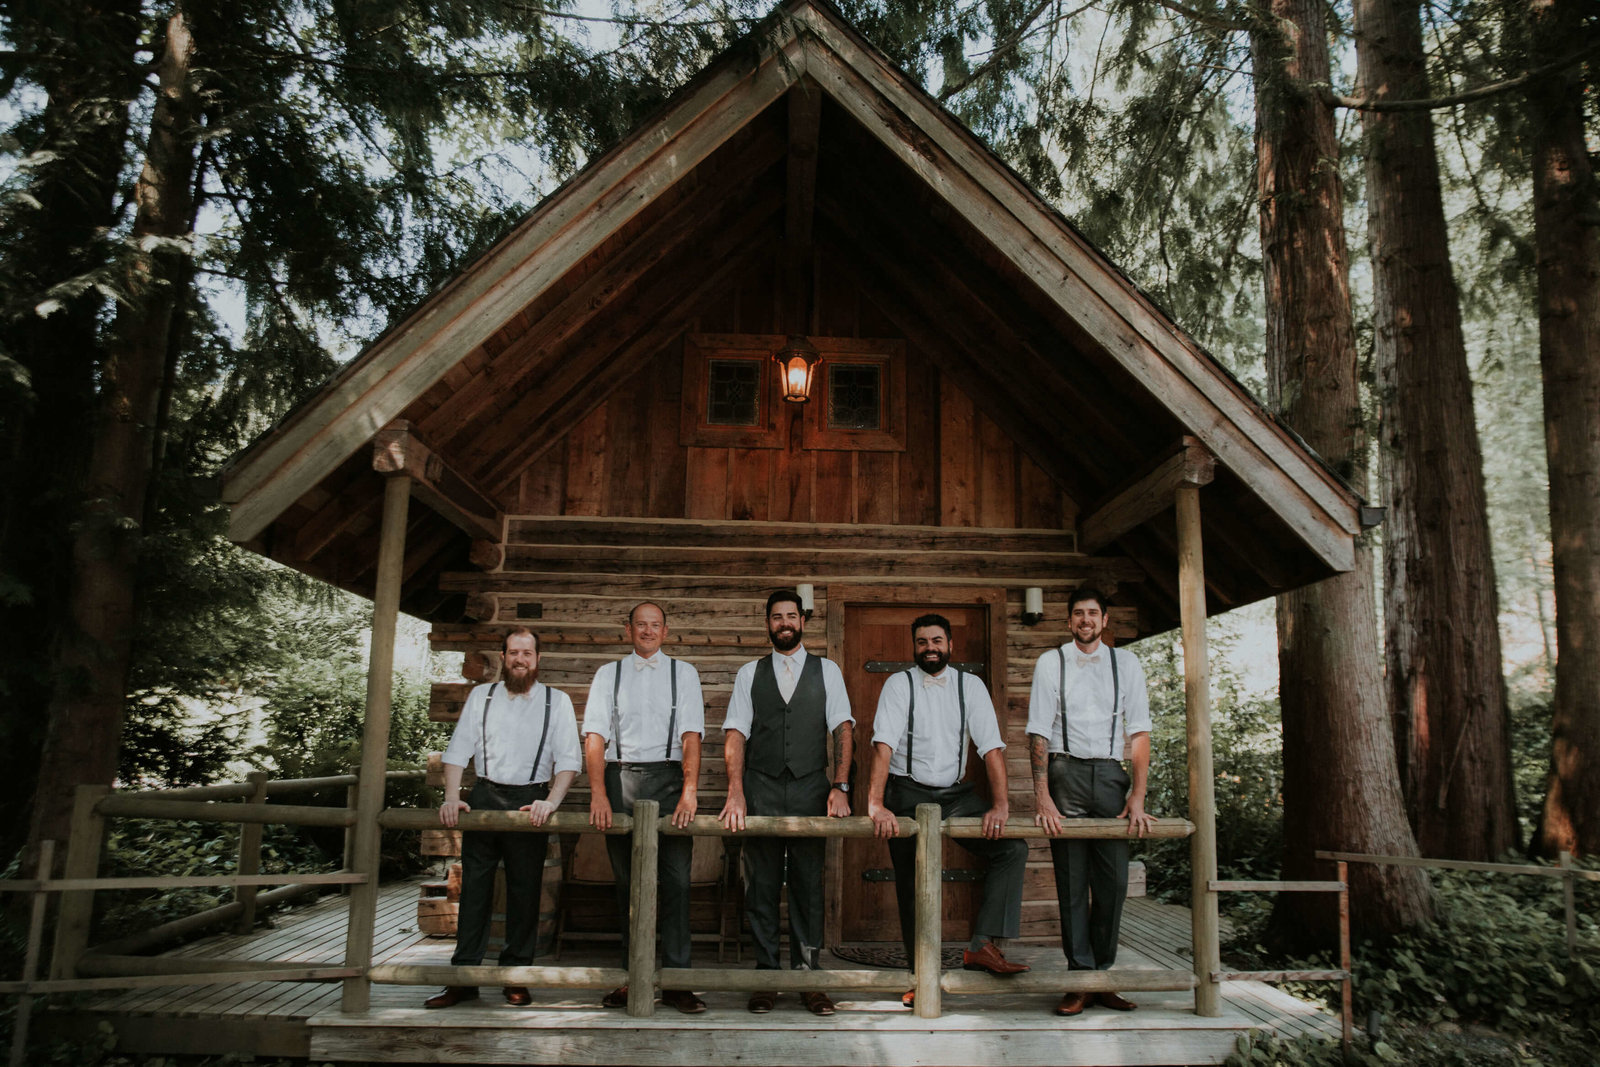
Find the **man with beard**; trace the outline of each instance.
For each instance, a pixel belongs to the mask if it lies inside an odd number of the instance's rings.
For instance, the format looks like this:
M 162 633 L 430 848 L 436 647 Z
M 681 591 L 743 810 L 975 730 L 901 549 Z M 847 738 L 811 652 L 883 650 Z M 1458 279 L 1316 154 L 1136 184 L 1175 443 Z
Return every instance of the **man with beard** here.
M 648 600 L 633 607 L 624 630 L 633 648 L 629 656 L 599 668 L 590 687 L 583 726 L 585 764 L 592 791 L 590 822 L 597 830 L 610 829 L 614 812 L 632 813 L 637 800 L 656 800 L 678 828 L 687 827 L 696 814 L 704 715 L 701 682 L 696 667 L 660 653 L 668 629 L 662 607 Z M 659 926 L 664 968 L 689 968 L 691 961 L 689 892 L 694 837 L 662 836 L 659 842 Z M 628 953 L 631 880 L 631 839 L 614 835 L 604 838 L 615 880 L 624 960 Z M 689 1015 L 706 1011 L 704 1002 L 689 990 L 662 990 L 663 1003 Z M 601 999 L 604 1007 L 626 1007 L 629 988 L 625 984 Z
M 719 818 L 731 833 L 744 830 L 746 816 L 847 816 L 853 728 L 845 682 L 836 663 L 808 655 L 801 642 L 805 618 L 797 592 L 782 589 L 770 595 L 766 605 L 767 626 L 774 653 L 740 667 L 724 723 L 728 797 Z M 787 871 L 791 968 L 819 970 L 823 920 L 823 879 L 825 843 L 821 838 L 752 838 L 744 844 L 747 915 L 755 943 L 758 969 L 779 969 L 779 899 Z M 819 1016 L 833 1015 L 835 1006 L 824 991 L 801 993 L 805 1008 Z M 747 1002 L 750 1012 L 766 1013 L 775 1007 L 775 994 L 758 990 Z M 827 737 L 832 733 L 834 754 L 831 776 L 827 766 Z
M 439 809 L 441 825 L 454 828 L 462 811 L 525 810 L 533 826 L 543 826 L 564 798 L 582 764 L 574 708 L 567 695 L 537 682 L 538 640 L 526 627 L 508 632 L 503 642 L 502 681 L 473 687 L 444 754 L 445 798 Z M 503 861 L 506 873 L 506 941 L 498 959 L 499 966 L 530 966 L 535 954 L 538 907 L 548 840 L 546 833 L 469 831 L 461 834 L 462 889 L 459 904 L 457 946 L 450 963 L 456 967 L 481 964 L 487 944 L 496 869 Z M 424 1002 L 426 1008 L 446 1008 L 479 996 L 476 986 L 450 986 Z M 468 802 L 460 800 L 461 775 L 470 759 L 479 773 Z M 522 986 L 505 986 L 505 1000 L 516 1007 L 532 1003 L 529 991 Z
M 1151 720 L 1143 668 L 1135 655 L 1110 648 L 1100 640 L 1107 622 L 1105 596 L 1095 589 L 1082 586 L 1068 596 L 1068 619 L 1073 641 L 1041 655 L 1034 670 L 1027 727 L 1036 800 L 1035 823 L 1057 836 L 1064 818 L 1127 818 L 1130 835 L 1145 836 L 1154 820 L 1144 809 L 1150 754 Z M 1116 958 L 1122 910 L 1127 889 L 1129 842 L 1125 840 L 1053 840 L 1051 844 L 1061 921 L 1062 945 L 1071 969 L 1111 969 Z M 1077 1015 L 1091 1002 L 1123 1012 L 1136 1006 L 1115 992 L 1092 994 L 1067 991 L 1055 1011 L 1059 1016 Z M 1131 749 L 1132 780 L 1121 764 L 1124 749 Z
M 1006 960 L 994 940 L 1019 936 L 1021 901 L 1028 848 L 1025 840 L 1001 838 L 1009 812 L 1005 748 L 990 695 L 982 680 L 949 665 L 952 650 L 950 622 L 940 614 L 925 614 L 911 624 L 915 668 L 888 678 L 880 694 L 873 730 L 874 757 L 867 807 L 878 837 L 886 841 L 895 873 L 895 886 L 903 944 L 912 963 L 915 925 L 915 842 L 898 838 L 898 817 L 914 817 L 918 804 L 937 803 L 943 818 L 983 816 L 983 839 L 957 839 L 958 845 L 987 862 L 980 905 L 963 958 L 963 967 L 1003 976 L 1029 971 L 1028 965 Z M 988 809 L 965 777 L 969 737 L 984 765 L 992 799 Z M 915 1006 L 913 990 L 901 998 L 907 1008 Z

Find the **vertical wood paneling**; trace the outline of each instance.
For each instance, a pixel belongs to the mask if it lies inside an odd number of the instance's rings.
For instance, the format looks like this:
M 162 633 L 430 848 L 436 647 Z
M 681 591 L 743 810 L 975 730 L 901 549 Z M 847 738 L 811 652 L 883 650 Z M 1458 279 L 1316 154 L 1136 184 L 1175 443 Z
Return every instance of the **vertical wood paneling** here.
M 523 471 L 520 478 L 518 507 L 521 513 L 533 515 L 560 515 L 564 506 L 567 444 L 564 439 L 557 442 L 538 459 Z
M 893 523 L 896 515 L 897 477 L 896 459 L 900 454 L 891 452 L 862 452 L 857 454 L 855 495 L 856 493 L 855 521 L 863 523 Z
M 648 431 L 649 401 L 642 376 L 636 374 L 606 401 L 608 461 L 605 484 L 605 514 L 620 516 L 640 516 L 645 514 L 649 480 L 650 436 Z
M 901 455 L 898 466 L 899 482 L 897 521 L 904 524 L 937 525 L 941 522 L 940 501 L 940 465 L 939 408 L 940 374 L 920 358 L 915 349 L 908 349 L 906 382 L 907 398 L 907 451 Z
M 979 438 L 975 423 L 976 413 L 969 397 L 946 381 L 942 381 L 940 392 L 940 448 L 938 457 L 941 513 L 940 525 L 959 526 L 975 526 L 978 515 Z
M 772 450 L 769 513 L 772 521 L 812 522 L 812 489 L 815 453 L 797 448 Z M 801 433 L 800 422 L 801 412 L 797 409 L 790 413 L 791 420 L 788 441 L 799 442 Z
M 813 453 L 816 467 L 814 521 L 821 523 L 847 523 L 852 521 L 855 498 L 852 475 L 852 452 L 818 451 Z
M 769 500 L 772 458 L 776 450 L 766 449 L 729 449 L 728 454 L 728 517 L 737 520 L 765 520 L 770 517 Z
M 1064 527 L 1061 503 L 1063 495 L 1054 481 L 1024 453 L 1019 458 L 1019 481 L 1018 524 L 1026 528 L 1055 529 Z
M 602 515 L 606 499 L 607 451 L 607 408 L 602 404 L 568 434 L 567 472 L 564 513 L 572 515 Z
M 727 517 L 728 495 L 729 450 L 722 448 L 689 447 L 687 451 L 684 518 L 722 519 Z
M 975 421 L 979 448 L 978 525 L 989 528 L 1011 527 L 1017 524 L 1016 464 L 1015 445 L 991 418 L 981 412 L 976 414 Z
M 642 379 L 648 383 L 644 390 L 649 406 L 649 417 L 642 431 L 649 436 L 649 457 L 647 514 L 653 517 L 677 517 L 685 515 L 686 451 L 678 442 L 682 395 L 682 366 L 680 345 L 676 343 L 668 346 L 652 360 Z

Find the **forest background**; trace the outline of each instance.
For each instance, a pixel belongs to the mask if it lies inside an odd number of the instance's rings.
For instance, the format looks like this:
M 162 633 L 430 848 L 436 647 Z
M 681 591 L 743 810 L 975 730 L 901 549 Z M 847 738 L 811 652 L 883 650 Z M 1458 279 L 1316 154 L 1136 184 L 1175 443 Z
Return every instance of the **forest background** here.
M 995 150 L 1390 517 L 1369 541 L 1366 569 L 1277 604 L 1278 621 L 1321 610 L 1342 637 L 1331 654 L 1279 649 L 1285 685 L 1257 693 L 1230 674 L 1231 641 L 1215 642 L 1224 876 L 1290 875 L 1309 826 L 1296 784 L 1321 779 L 1393 798 L 1364 841 L 1369 850 L 1495 858 L 1509 850 L 1598 852 L 1594 793 L 1572 790 L 1600 724 L 1600 577 L 1572 584 L 1600 550 L 1600 389 L 1557 357 L 1551 322 L 1575 318 L 1597 361 L 1597 12 L 1573 0 L 1314 3 L 1149 0 L 841 2 L 846 17 Z M 222 464 L 763 17 L 766 4 L 730 2 L 582 5 L 501 0 L 234 0 L 5 0 L 0 6 L 5 138 L 0 143 L 0 673 L 0 741 L 14 757 L 0 794 L 10 812 L 0 849 L 18 858 L 62 816 L 59 790 L 82 780 L 144 785 L 204 783 L 252 764 L 282 775 L 337 773 L 355 763 L 368 607 L 228 545 L 215 485 Z M 1406 874 L 1357 888 L 1375 948 L 1364 996 L 1426 1022 L 1461 1014 L 1587 1040 L 1574 1008 L 1595 1003 L 1593 969 L 1562 967 L 1549 1000 L 1491 992 L 1529 981 L 1480 964 L 1457 990 L 1394 981 L 1395 968 L 1440 976 L 1469 943 L 1463 915 L 1526 938 L 1530 899 L 1494 887 Z M 1160 811 L 1185 810 L 1178 648 L 1164 638 L 1142 643 L 1161 709 L 1153 800 Z M 1418 801 L 1451 781 L 1414 743 L 1428 708 L 1444 708 L 1483 807 L 1441 821 Z M 1284 729 L 1334 715 L 1326 689 L 1353 693 L 1379 746 L 1297 766 L 1309 740 Z M 208 833 L 162 837 L 131 826 L 115 844 L 129 868 L 216 863 L 226 841 Z M 393 758 L 409 766 L 444 739 L 424 713 L 429 664 L 399 680 Z M 1240 951 L 1296 952 L 1293 915 L 1246 915 Z M 1185 852 L 1151 853 L 1158 884 L 1180 897 L 1187 883 Z M 1551 130 L 1576 118 L 1562 162 L 1572 189 L 1551 194 Z M 271 845 L 282 865 L 318 863 L 315 843 L 284 835 Z M 1250 638 L 1271 630 L 1260 607 L 1219 626 Z M 1551 302 L 1550 266 L 1565 253 L 1575 295 Z M 1425 218 L 1431 180 L 1439 232 L 1406 236 L 1396 224 Z M 1549 200 L 1575 203 L 1561 237 L 1551 237 Z M 1418 661 L 1455 689 L 1420 693 Z M 1325 240 L 1316 263 L 1294 257 L 1307 235 Z M 1418 586 L 1430 557 L 1453 581 Z M 1432 293 L 1407 294 L 1406 278 L 1442 278 Z M 194 901 L 167 897 L 141 906 L 181 910 Z

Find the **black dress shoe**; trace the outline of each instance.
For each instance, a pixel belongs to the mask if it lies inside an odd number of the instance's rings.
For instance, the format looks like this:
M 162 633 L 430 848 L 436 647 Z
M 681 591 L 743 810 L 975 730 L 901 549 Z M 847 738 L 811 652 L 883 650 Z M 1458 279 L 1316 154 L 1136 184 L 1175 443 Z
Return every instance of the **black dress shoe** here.
M 835 1014 L 835 1006 L 826 992 L 818 991 L 801 993 L 802 1002 L 805 1008 L 813 1014 L 819 1016 L 830 1016 Z
M 683 1014 L 697 1014 L 707 1011 L 705 1002 L 691 991 L 685 990 L 662 990 L 661 1000 L 664 1006 L 674 1007 Z
M 518 1007 L 530 1005 L 532 1000 L 529 990 L 525 987 L 519 986 L 504 986 L 503 991 L 504 998 L 507 1004 Z
M 772 1011 L 776 1003 L 776 996 L 773 992 L 757 991 L 750 996 L 747 1006 L 750 1013 L 764 1014 Z
M 1113 1010 L 1122 1011 L 1131 1011 L 1136 1009 L 1136 1004 L 1122 997 L 1114 992 L 1101 992 L 1095 995 L 1095 999 L 1100 1005 Z
M 479 998 L 479 989 L 474 986 L 447 986 L 443 991 L 427 999 L 424 1003 L 424 1007 L 430 1009 L 441 1009 L 451 1007 L 464 1001 L 475 1000 Z
M 628 986 L 625 984 L 607 993 L 601 1000 L 602 1007 L 609 1008 L 625 1008 L 628 1003 Z

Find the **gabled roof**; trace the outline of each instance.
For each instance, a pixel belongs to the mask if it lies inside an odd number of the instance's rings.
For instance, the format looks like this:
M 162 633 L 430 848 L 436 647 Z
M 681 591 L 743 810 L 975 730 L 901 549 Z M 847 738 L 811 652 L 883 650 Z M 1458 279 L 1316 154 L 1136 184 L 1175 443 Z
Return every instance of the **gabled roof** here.
M 361 463 L 375 435 L 394 420 L 434 417 L 455 436 L 429 433 L 428 442 L 507 510 L 508 479 L 615 384 L 620 353 L 658 347 L 684 325 L 673 309 L 689 306 L 761 241 L 777 241 L 795 199 L 771 179 L 786 151 L 781 102 L 797 86 L 820 91 L 825 109 L 821 153 L 832 177 L 812 192 L 828 238 L 861 249 L 860 274 L 899 295 L 898 326 L 947 371 L 982 383 L 991 413 L 1086 510 L 1158 467 L 1181 434 L 1215 455 L 1219 486 L 1226 486 L 1241 568 L 1251 565 L 1250 525 L 1293 540 L 1298 560 L 1247 586 L 1251 598 L 1352 567 L 1361 500 L 1076 230 L 967 130 L 820 0 L 790 0 L 756 34 L 763 47 L 731 49 L 641 127 L 555 192 L 499 243 L 337 374 L 324 388 L 234 461 L 223 481 L 233 540 L 252 543 L 299 502 L 328 495 L 335 474 Z M 636 319 L 604 340 L 609 362 L 579 363 L 564 356 L 561 342 L 618 310 L 612 298 L 622 291 L 656 317 L 647 329 Z M 514 445 L 460 429 L 477 419 L 510 420 L 533 429 Z M 981 306 L 991 315 L 960 338 L 949 309 Z M 1146 554 L 1170 553 L 1170 537 L 1142 533 Z M 683 277 L 686 248 L 707 268 L 694 278 Z M 986 343 L 1004 350 L 963 360 L 951 355 Z M 521 360 L 513 372 L 494 369 L 508 350 Z M 498 388 L 499 400 L 470 394 Z

